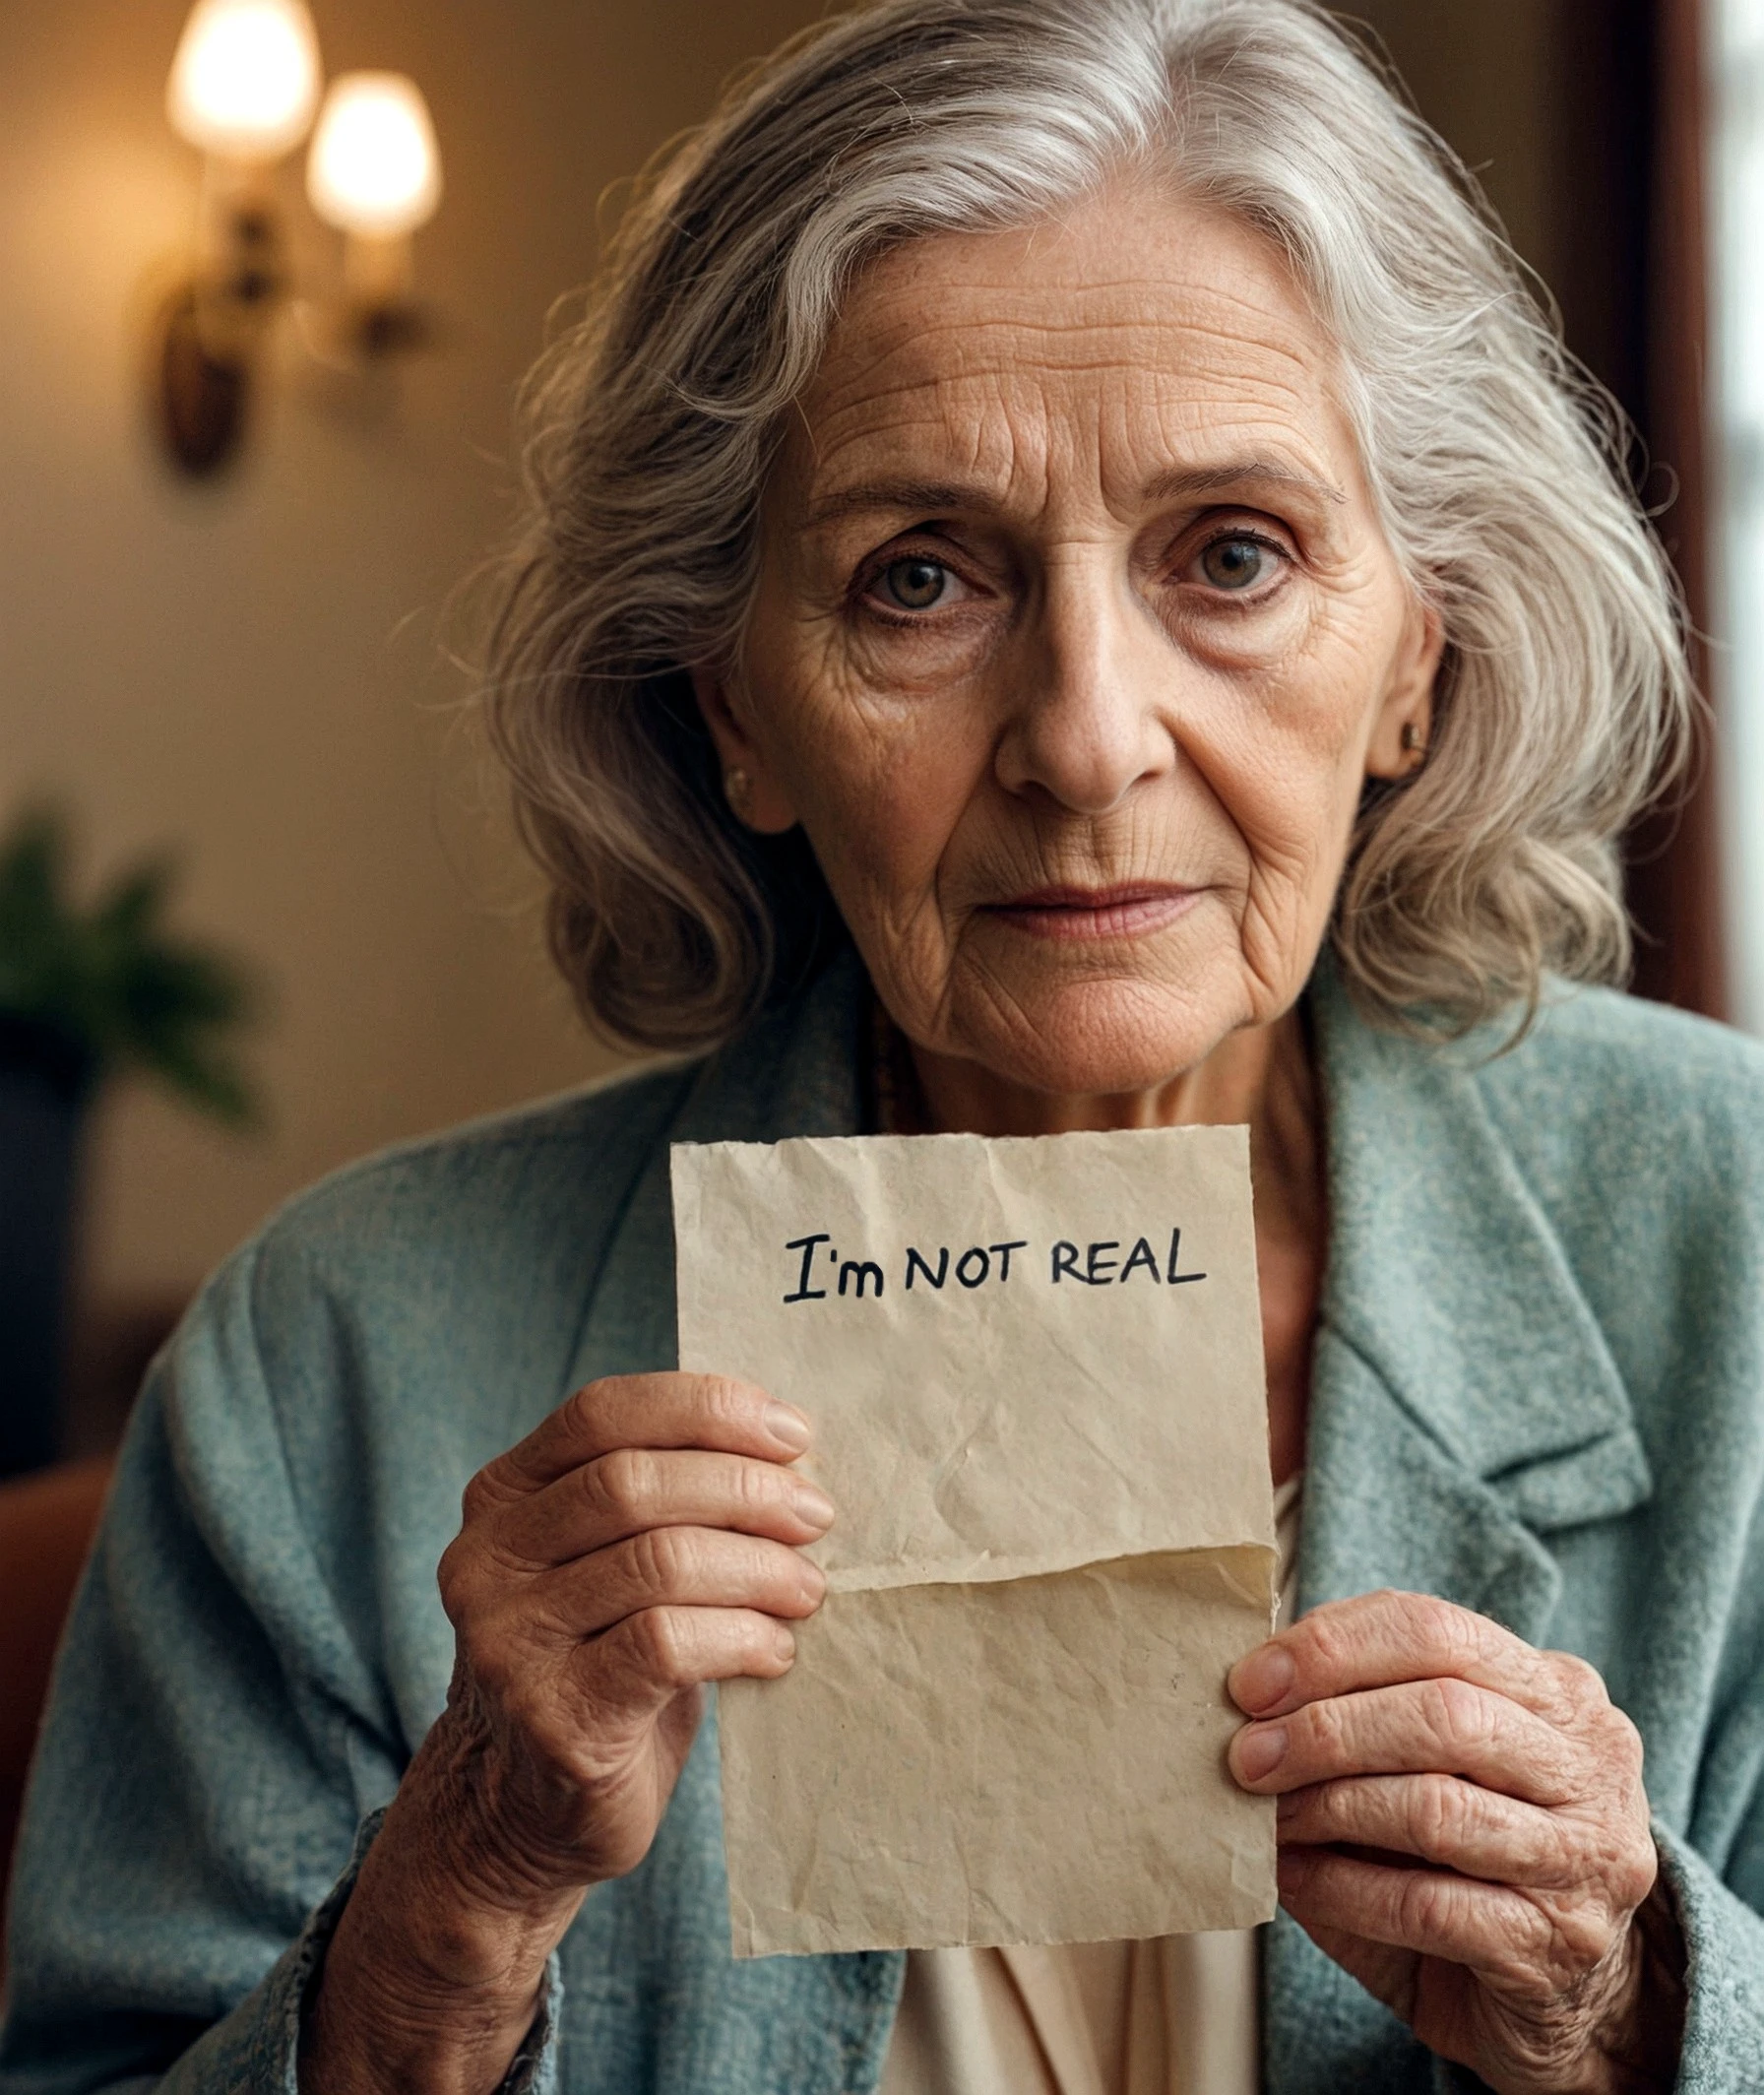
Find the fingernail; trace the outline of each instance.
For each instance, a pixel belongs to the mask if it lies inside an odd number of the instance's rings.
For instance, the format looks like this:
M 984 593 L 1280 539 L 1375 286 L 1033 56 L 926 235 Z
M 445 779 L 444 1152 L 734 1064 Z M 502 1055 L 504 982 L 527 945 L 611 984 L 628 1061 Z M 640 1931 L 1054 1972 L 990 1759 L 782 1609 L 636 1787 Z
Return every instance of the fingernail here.
M 805 1479 L 794 1480 L 791 1495 L 791 1505 L 798 1518 L 805 1524 L 823 1531 L 832 1524 L 835 1514 L 833 1502 L 821 1490 Z
M 1290 1792 L 1281 1795 L 1277 1800 L 1277 1824 L 1285 1824 L 1297 1814 L 1301 1807 L 1302 1792 Z
M 1261 1647 L 1239 1663 L 1229 1677 L 1230 1693 L 1240 1708 L 1251 1714 L 1274 1707 L 1292 1689 L 1295 1676 L 1295 1665 L 1290 1653 L 1283 1645 L 1271 1643 Z
M 810 1443 L 811 1433 L 807 1419 L 792 1407 L 774 1400 L 768 1404 L 763 1421 L 768 1433 L 779 1443 L 797 1455 L 804 1451 Z
M 826 1594 L 826 1578 L 820 1567 L 812 1559 L 805 1557 L 798 1557 L 798 1573 L 800 1589 L 805 1599 L 817 1605 Z
M 1285 1727 L 1277 1725 L 1251 1732 L 1242 1738 L 1235 1752 L 1241 1781 L 1252 1782 L 1263 1779 L 1277 1767 L 1286 1754 L 1288 1744 L 1288 1735 Z
M 1284 1895 L 1295 1892 L 1301 1888 L 1310 1872 L 1311 1858 L 1308 1850 L 1300 1848 L 1282 1849 L 1277 1860 L 1277 1883 L 1279 1891 Z
M 776 1623 L 773 1632 L 773 1643 L 776 1657 L 782 1661 L 788 1661 L 793 1659 L 796 1647 L 794 1635 L 783 1623 Z

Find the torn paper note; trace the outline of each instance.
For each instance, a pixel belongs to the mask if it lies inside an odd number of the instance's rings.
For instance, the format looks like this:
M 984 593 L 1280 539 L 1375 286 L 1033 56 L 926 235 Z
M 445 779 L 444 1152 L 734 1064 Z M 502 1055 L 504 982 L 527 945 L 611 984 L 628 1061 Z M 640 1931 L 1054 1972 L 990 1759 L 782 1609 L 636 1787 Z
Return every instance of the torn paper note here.
M 735 1953 L 1092 1940 L 1240 1927 L 1268 1918 L 1274 1907 L 1273 1805 L 1238 1791 L 1223 1759 L 1238 1717 L 1224 1688 L 1228 1666 L 1269 1632 L 1275 1559 L 1246 1131 L 1198 1128 L 1037 1138 L 877 1137 L 675 1147 L 673 1166 L 681 1366 L 751 1378 L 811 1416 L 817 1442 L 802 1466 L 832 1493 L 839 1520 L 814 1554 L 830 1578 L 824 1609 L 798 1631 L 798 1661 L 784 1681 L 729 1682 L 720 1699 L 731 1926 Z

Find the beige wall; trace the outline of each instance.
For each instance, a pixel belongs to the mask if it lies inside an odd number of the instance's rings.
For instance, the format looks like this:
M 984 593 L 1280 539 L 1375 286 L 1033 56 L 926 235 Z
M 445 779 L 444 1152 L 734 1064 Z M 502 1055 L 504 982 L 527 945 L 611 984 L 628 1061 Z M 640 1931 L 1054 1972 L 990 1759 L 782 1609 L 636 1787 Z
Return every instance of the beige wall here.
M 443 344 L 384 398 L 284 359 L 242 472 L 214 488 L 177 485 L 154 456 L 137 392 L 140 314 L 156 273 L 188 234 L 196 167 L 162 121 L 161 89 L 185 0 L 8 0 L 0 29 L 0 814 L 31 789 L 65 793 L 100 860 L 165 839 L 188 854 L 185 922 L 252 956 L 276 994 L 254 1053 L 275 1116 L 262 1140 L 227 1138 L 136 1088 L 117 1094 L 101 1116 L 92 1164 L 89 1285 L 99 1297 L 186 1285 L 292 1187 L 367 1147 L 577 1079 L 598 1065 L 511 908 L 524 889 L 513 856 L 472 808 L 476 788 L 446 714 L 461 686 L 437 660 L 436 618 L 449 589 L 492 538 L 503 514 L 509 391 L 538 343 L 547 303 L 593 265 L 598 195 L 702 108 L 729 67 L 820 10 L 806 0 L 313 0 L 329 68 L 385 63 L 412 71 L 432 100 L 450 186 L 440 217 L 419 241 L 423 287 L 444 314 Z M 1550 7 L 1538 0 L 1385 0 L 1367 7 L 1430 113 L 1483 171 L 1522 247 L 1550 267 L 1548 126 Z
M 1424 115 L 1439 128 L 1482 181 L 1519 250 L 1548 278 L 1554 271 L 1557 229 L 1551 209 L 1554 176 L 1551 110 L 1557 88 L 1558 17 L 1565 7 L 1597 5 L 1599 0 L 1363 0 L 1346 11 L 1374 28 Z
M 99 1297 L 186 1285 L 298 1183 L 373 1145 L 578 1079 L 598 1062 L 507 906 L 522 888 L 513 857 L 472 810 L 476 786 L 446 714 L 461 685 L 437 661 L 437 616 L 449 589 L 490 541 L 504 513 L 509 393 L 539 343 L 548 303 L 594 264 L 597 197 L 704 106 L 726 71 L 816 12 L 814 0 L 313 0 L 329 69 L 380 63 L 411 71 L 431 98 L 449 192 L 419 247 L 422 286 L 443 313 L 444 339 L 391 393 L 330 383 L 289 356 L 240 474 L 217 487 L 179 486 L 155 457 L 137 392 L 140 312 L 156 271 L 189 234 L 196 164 L 162 120 L 162 88 L 186 0 L 11 0 L 0 12 L 0 816 L 32 790 L 65 794 L 98 861 L 167 839 L 189 857 L 182 921 L 250 955 L 272 986 L 276 1008 L 253 1048 L 274 1119 L 262 1140 L 222 1136 L 145 1090 L 119 1092 L 101 1115 L 92 1163 L 89 1285 Z

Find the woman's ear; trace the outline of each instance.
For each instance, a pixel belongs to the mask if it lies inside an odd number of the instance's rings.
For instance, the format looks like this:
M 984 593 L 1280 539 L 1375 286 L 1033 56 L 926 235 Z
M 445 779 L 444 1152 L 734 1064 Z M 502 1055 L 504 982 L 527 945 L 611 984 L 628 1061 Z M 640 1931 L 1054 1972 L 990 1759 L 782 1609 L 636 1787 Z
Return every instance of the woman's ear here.
M 1405 629 L 1366 751 L 1365 768 L 1368 777 L 1395 781 L 1409 776 L 1424 763 L 1431 735 L 1434 691 L 1444 648 L 1444 623 L 1435 609 L 1412 599 Z
M 732 811 L 747 828 L 762 834 L 783 834 L 796 825 L 798 817 L 793 804 L 763 756 L 734 700 L 727 677 L 719 672 L 697 667 L 690 672 L 695 699 L 719 754 L 725 795 Z

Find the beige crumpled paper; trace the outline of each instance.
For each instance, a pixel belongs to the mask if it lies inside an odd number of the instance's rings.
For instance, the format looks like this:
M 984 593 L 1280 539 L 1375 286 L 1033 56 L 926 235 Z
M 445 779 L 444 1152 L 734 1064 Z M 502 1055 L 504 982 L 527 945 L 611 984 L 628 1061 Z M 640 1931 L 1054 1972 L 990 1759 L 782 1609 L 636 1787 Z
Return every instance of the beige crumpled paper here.
M 1191 1128 L 1038 1138 L 870 1137 L 673 1148 L 680 1366 L 739 1375 L 797 1405 L 815 1422 L 816 1443 L 802 1465 L 834 1497 L 839 1519 L 813 1554 L 830 1584 L 785 1680 L 725 1683 L 720 1696 L 725 1841 L 735 1955 L 1112 1939 L 1245 1927 L 1275 1910 L 1273 1806 L 1236 1788 L 1223 1756 L 1239 1718 L 1224 1687 L 1229 1666 L 1267 1634 L 1273 1618 L 1275 1552 L 1246 1129 Z

